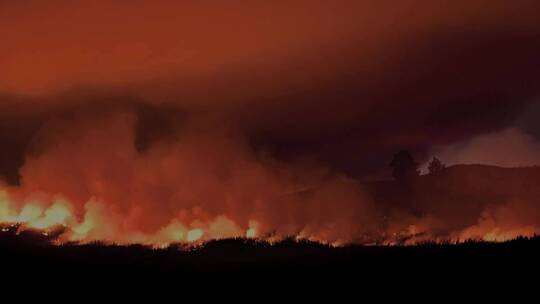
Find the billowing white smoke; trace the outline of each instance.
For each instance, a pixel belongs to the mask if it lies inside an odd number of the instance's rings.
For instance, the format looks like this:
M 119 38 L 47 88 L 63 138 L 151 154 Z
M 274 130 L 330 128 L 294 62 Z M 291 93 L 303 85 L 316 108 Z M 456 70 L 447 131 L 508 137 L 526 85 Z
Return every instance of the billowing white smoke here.
M 474 137 L 465 141 L 454 144 L 448 146 L 436 147 L 432 149 L 431 154 L 439 158 L 448 165 L 463 164 L 485 164 L 503 167 L 521 167 L 535 165 L 540 165 L 540 143 L 523 131 L 517 128 L 509 128 L 500 131 Z M 423 167 L 427 167 L 426 163 Z

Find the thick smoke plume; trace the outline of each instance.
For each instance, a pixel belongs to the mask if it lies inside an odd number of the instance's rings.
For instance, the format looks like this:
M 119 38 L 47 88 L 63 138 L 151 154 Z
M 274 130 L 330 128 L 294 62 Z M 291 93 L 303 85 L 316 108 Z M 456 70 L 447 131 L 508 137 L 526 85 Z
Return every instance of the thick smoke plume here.
M 424 176 L 407 185 L 394 182 L 363 184 L 343 176 L 310 160 L 291 162 L 277 161 L 262 150 L 256 150 L 233 126 L 215 125 L 220 122 L 208 117 L 190 117 L 175 127 L 174 137 L 155 143 L 143 152 L 136 148 L 136 128 L 138 117 L 133 111 L 123 110 L 98 115 L 76 114 L 49 121 L 35 137 L 30 154 L 21 170 L 22 180 L 20 187 L 4 187 L 0 208 L 2 221 L 27 222 L 27 228 L 48 228 L 65 225 L 64 240 L 84 241 L 101 240 L 125 243 L 133 242 L 155 244 L 196 241 L 227 237 L 255 237 L 270 239 L 291 235 L 336 244 L 351 243 L 407 243 L 425 240 L 457 240 L 471 238 L 498 240 L 537 233 L 540 220 L 534 197 L 539 193 L 519 183 L 521 179 L 538 180 L 539 172 L 533 168 L 517 177 L 504 172 L 502 180 L 492 177 L 501 173 L 491 167 L 453 167 L 437 176 Z
M 243 136 L 227 126 L 217 126 L 205 120 L 194 119 L 183 124 L 174 140 L 156 144 L 143 152 L 137 151 L 135 144 L 136 114 L 128 112 L 118 112 L 98 117 L 75 117 L 50 121 L 40 132 L 34 142 L 33 155 L 29 157 L 21 170 L 22 186 L 7 191 L 19 209 L 30 203 L 44 210 L 57 203 L 69 209 L 70 218 L 62 219 L 62 223 L 69 220 L 82 225 L 73 232 L 72 239 L 105 240 L 124 242 L 166 242 L 185 241 L 189 230 L 202 229 L 202 239 L 243 236 L 251 229 L 251 234 L 263 237 L 274 235 L 301 235 L 308 238 L 318 238 L 333 242 L 348 242 L 359 236 L 376 228 L 376 214 L 371 199 L 363 191 L 339 176 L 332 176 L 328 169 L 307 163 L 289 164 L 277 161 L 265 155 L 264 151 L 253 151 Z
M 540 95 L 540 3 L 536 1 L 434 1 L 406 0 L 396 2 L 347 0 L 235 1 L 129 1 L 57 1 L 0 1 L 0 181 L 0 222 L 24 222 L 22 229 L 64 229 L 63 240 L 134 242 L 158 244 L 237 236 L 271 239 L 291 235 L 335 243 L 396 243 L 474 237 L 496 239 L 536 232 L 540 222 L 536 207 L 538 168 L 505 169 L 482 166 L 452 166 L 463 163 L 493 164 L 508 167 L 538 165 L 538 138 L 540 134 L 535 103 Z M 407 148 L 421 164 L 435 154 L 450 166 L 444 172 L 407 181 L 391 181 L 389 163 L 394 152 Z
M 540 144 L 530 135 L 517 128 L 509 128 L 504 130 L 474 137 L 470 139 L 447 146 L 433 148 L 432 152 L 448 164 L 485 164 L 503 167 L 523 167 L 535 165 L 540 165 Z

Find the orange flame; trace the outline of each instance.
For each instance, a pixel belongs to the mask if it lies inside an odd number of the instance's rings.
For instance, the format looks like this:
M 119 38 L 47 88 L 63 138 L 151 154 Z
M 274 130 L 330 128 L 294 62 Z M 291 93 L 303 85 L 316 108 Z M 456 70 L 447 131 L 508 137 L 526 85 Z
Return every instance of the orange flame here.
M 222 215 L 209 219 L 205 217 L 203 211 L 197 210 L 198 217 L 188 219 L 174 218 L 167 224 L 153 233 L 147 233 L 139 231 L 128 226 L 122 227 L 122 221 L 117 218 L 112 218 L 105 211 L 104 205 L 94 200 L 87 202 L 84 215 L 80 218 L 76 216 L 70 203 L 64 200 L 56 200 L 50 206 L 46 207 L 44 202 L 34 200 L 25 202 L 19 207 L 11 201 L 7 191 L 0 189 L 0 224 L 19 224 L 19 230 L 32 229 L 42 230 L 43 235 L 48 235 L 48 231 L 60 225 L 66 230 L 60 237 L 57 243 L 70 242 L 78 242 L 85 243 L 93 241 L 100 241 L 120 244 L 137 243 L 161 247 L 165 247 L 172 243 L 196 243 L 216 239 L 231 237 L 257 238 L 272 243 L 284 237 L 266 232 L 266 238 L 259 221 L 250 218 L 246 227 L 242 229 L 239 225 L 226 216 Z M 472 239 L 494 242 L 500 242 L 510 240 L 520 236 L 534 236 L 538 227 L 499 227 L 490 216 L 484 214 L 477 224 L 455 233 L 445 238 L 434 237 L 428 233 L 429 228 L 424 224 L 410 225 L 401 234 L 394 233 L 378 244 L 396 245 L 400 244 L 411 245 L 426 241 L 432 241 L 457 242 Z M 310 230 L 305 228 L 299 232 L 296 239 L 320 242 L 333 246 L 341 246 L 348 243 L 340 240 L 330 241 L 318 235 L 306 233 Z M 9 228 L 3 228 L 1 232 L 7 232 Z
M 148 234 L 128 229 L 124 231 L 113 222 L 108 222 L 100 204 L 94 201 L 86 203 L 86 211 L 81 221 L 75 216 L 69 203 L 64 201 L 57 201 L 48 207 L 44 208 L 42 202 L 32 202 L 24 203 L 21 208 L 17 208 L 10 200 L 7 192 L 0 190 L 0 223 L 16 223 L 21 225 L 19 229 L 36 229 L 46 231 L 62 225 L 67 231 L 62 236 L 62 241 L 75 241 L 84 243 L 95 240 L 118 243 L 138 243 L 165 246 L 172 243 L 188 243 L 201 241 L 209 237 L 213 238 L 234 237 L 245 237 L 253 238 L 257 236 L 256 228 L 259 222 L 252 220 L 248 221 L 250 226 L 243 230 L 237 228 L 237 224 L 222 215 L 211 220 L 205 221 L 198 219 L 193 220 L 191 225 L 186 225 L 178 219 L 173 219 L 170 223 L 154 233 Z M 196 223 L 197 227 L 188 228 Z

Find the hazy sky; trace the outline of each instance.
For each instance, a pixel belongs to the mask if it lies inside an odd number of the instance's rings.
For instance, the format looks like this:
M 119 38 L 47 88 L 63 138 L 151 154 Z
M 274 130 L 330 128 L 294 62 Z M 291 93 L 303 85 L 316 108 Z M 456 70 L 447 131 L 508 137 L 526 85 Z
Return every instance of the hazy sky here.
M 127 111 L 136 112 L 135 144 L 141 153 L 153 145 L 168 141 L 194 120 L 203 134 L 225 129 L 241 136 L 254 151 L 264 151 L 279 160 L 312 159 L 323 165 L 356 177 L 385 177 L 389 159 L 396 150 L 408 148 L 422 161 L 443 147 L 449 161 L 463 159 L 465 152 L 457 151 L 459 144 L 485 135 L 502 134 L 495 142 L 504 145 L 504 138 L 515 140 L 514 133 L 527 140 L 526 160 L 534 159 L 539 126 L 535 113 L 540 112 L 534 104 L 540 94 L 540 4 L 536 1 L 224 1 L 0 1 L 0 173 L 14 183 L 27 154 L 38 155 L 42 152 L 43 134 L 48 134 L 60 117 L 64 127 L 52 130 L 58 135 L 68 129 L 77 129 L 81 123 Z M 489 154 L 491 149 L 485 140 L 474 151 L 474 161 L 482 161 L 482 153 Z

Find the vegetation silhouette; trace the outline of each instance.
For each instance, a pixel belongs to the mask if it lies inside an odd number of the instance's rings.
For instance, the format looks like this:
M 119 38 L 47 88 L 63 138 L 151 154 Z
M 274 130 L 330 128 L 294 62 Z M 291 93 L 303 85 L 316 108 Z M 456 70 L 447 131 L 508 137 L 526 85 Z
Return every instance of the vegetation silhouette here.
M 419 165 L 414 159 L 409 151 L 405 150 L 402 150 L 395 154 L 390 164 L 393 170 L 392 174 L 395 179 L 399 181 L 409 181 L 414 178 L 420 175 L 420 171 L 418 169 Z
M 475 240 L 465 240 L 458 244 L 447 242 L 423 242 L 413 246 L 403 246 L 410 236 L 405 236 L 394 246 L 377 245 L 371 246 L 353 245 L 336 247 L 306 240 L 298 240 L 292 236 L 272 244 L 254 239 L 243 238 L 215 240 L 195 246 L 177 244 L 157 249 L 142 245 L 118 245 L 95 242 L 87 244 L 68 243 L 60 246 L 52 245 L 66 229 L 62 226 L 48 230 L 46 234 L 38 230 L 22 230 L 19 224 L 0 224 L 0 269 L 4 275 L 21 273 L 26 275 L 40 273 L 96 273 L 102 276 L 106 275 L 164 277 L 193 279 L 220 278 L 228 280 L 239 276 L 245 278 L 277 278 L 276 282 L 308 278 L 333 277 L 344 275 L 357 277 L 368 273 L 383 282 L 400 275 L 405 276 L 422 270 L 440 273 L 450 273 L 459 269 L 464 273 L 498 271 L 505 267 L 513 269 L 528 269 L 540 263 L 540 237 L 520 237 L 503 243 L 493 243 Z M 463 212 L 472 202 L 476 206 L 489 206 L 494 203 L 502 204 L 510 198 L 519 197 L 525 201 L 534 201 L 540 194 L 537 183 L 540 178 L 540 168 L 507 169 L 489 166 L 469 165 L 447 167 L 442 174 L 418 176 L 410 184 L 410 191 L 402 191 L 401 180 L 370 183 L 362 185 L 370 194 L 379 208 L 390 210 L 401 203 L 414 203 L 420 212 L 424 212 L 424 206 L 431 206 L 435 196 L 442 214 L 456 209 L 460 219 L 464 217 Z
M 413 246 L 370 246 L 352 245 L 341 247 L 336 247 L 291 237 L 272 244 L 252 239 L 239 238 L 216 240 L 193 247 L 176 244 L 163 248 L 156 248 L 140 245 L 118 245 L 102 243 L 51 245 L 50 240 L 36 231 L 18 234 L 10 229 L 0 232 L 0 260 L 10 262 L 3 264 L 2 269 L 4 276 L 12 273 L 41 273 L 70 274 L 91 273 L 100 275 L 141 276 L 171 276 L 177 279 L 234 279 L 239 276 L 246 278 L 259 279 L 279 278 L 281 281 L 342 275 L 353 275 L 364 274 L 377 275 L 386 280 L 388 273 L 399 273 L 403 274 L 413 271 L 430 270 L 436 262 L 437 271 L 452 271 L 454 267 L 473 268 L 477 271 L 501 266 L 501 261 L 511 261 L 512 267 L 521 267 L 520 263 L 537 263 L 540 252 L 540 237 L 520 238 L 501 243 L 493 243 L 471 240 L 457 244 L 426 242 Z
M 446 168 L 446 164 L 445 166 L 438 158 L 434 157 L 433 158 L 429 164 L 428 167 L 429 173 L 433 175 L 442 173 Z

